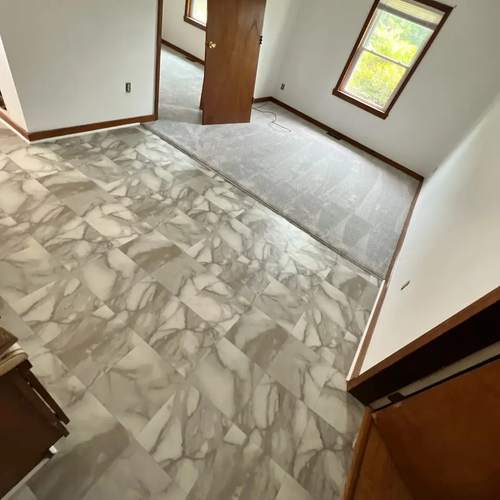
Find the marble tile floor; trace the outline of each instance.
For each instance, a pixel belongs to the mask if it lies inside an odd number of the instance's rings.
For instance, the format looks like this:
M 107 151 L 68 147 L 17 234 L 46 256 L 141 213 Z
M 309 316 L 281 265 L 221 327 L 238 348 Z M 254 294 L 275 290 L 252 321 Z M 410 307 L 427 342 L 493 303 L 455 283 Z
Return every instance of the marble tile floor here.
M 364 408 L 346 393 L 346 377 L 381 282 L 325 247 L 230 184 L 140 127 L 83 136 L 29 146 L 6 128 L 0 128 L 0 324 L 17 334 L 33 365 L 35 373 L 71 418 L 70 435 L 57 444 L 59 453 L 14 496 L 14 500 L 254 500 L 329 500 L 340 499 Z

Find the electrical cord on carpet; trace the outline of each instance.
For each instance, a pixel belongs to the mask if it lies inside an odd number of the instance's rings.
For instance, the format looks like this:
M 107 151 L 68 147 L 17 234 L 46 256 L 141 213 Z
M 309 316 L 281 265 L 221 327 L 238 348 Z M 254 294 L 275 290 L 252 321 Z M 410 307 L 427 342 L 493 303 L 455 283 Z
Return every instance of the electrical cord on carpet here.
M 284 126 L 278 123 L 277 124 L 278 117 L 276 113 L 272 111 L 267 110 L 262 110 L 266 105 L 268 103 L 264 103 L 263 105 L 257 108 L 257 107 L 252 106 L 252 109 L 264 114 L 270 114 L 274 116 L 273 120 L 267 124 L 269 126 L 275 125 L 280 128 L 283 129 L 289 133 L 291 132 L 291 130 Z

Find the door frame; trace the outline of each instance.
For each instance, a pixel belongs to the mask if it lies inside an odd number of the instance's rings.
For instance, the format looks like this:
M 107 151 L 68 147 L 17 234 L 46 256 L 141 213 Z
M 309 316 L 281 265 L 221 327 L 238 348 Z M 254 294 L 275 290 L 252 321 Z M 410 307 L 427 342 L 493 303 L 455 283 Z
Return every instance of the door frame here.
M 157 36 L 156 57 L 155 80 L 154 112 L 154 121 L 158 120 L 159 116 L 159 107 L 160 87 L 161 65 L 162 32 L 163 18 L 163 10 L 164 0 L 158 0 L 157 19 Z
M 382 398 L 393 395 L 394 403 L 400 396 L 397 391 L 479 351 L 499 342 L 498 323 L 500 316 L 500 286 L 490 292 L 390 356 L 361 374 L 357 373 L 348 380 L 348 391 L 365 405 L 369 405 Z M 373 330 L 375 324 L 368 327 Z M 373 318 L 372 323 L 376 322 L 377 318 Z

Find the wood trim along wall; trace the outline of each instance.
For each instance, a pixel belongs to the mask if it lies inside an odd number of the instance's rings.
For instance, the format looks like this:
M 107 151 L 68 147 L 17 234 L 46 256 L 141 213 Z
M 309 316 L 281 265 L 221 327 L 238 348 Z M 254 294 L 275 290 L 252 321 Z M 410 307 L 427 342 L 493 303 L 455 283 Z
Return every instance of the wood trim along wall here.
M 191 17 L 191 0 L 186 0 L 185 5 L 184 21 L 202 30 L 206 31 L 206 25 L 199 21 Z
M 116 120 L 77 126 L 69 127 L 29 133 L 11 120 L 4 112 L 0 111 L 0 120 L 4 121 L 21 134 L 25 138 L 31 142 L 59 137 L 69 135 L 95 131 L 102 129 L 122 126 L 137 123 L 144 123 L 157 120 L 155 115 L 149 115 Z
M 29 140 L 28 132 L 23 128 L 17 124 L 13 121 L 12 120 L 6 112 L 0 109 L 0 120 L 4 121 L 6 123 L 11 127 L 14 129 L 22 136 L 27 140 Z
M 332 94 L 343 99 L 344 99 L 345 94 L 340 94 L 339 88 L 346 75 L 350 68 L 359 46 L 362 42 L 366 31 L 374 16 L 379 2 L 379 0 L 375 0 L 371 8 L 354 46 L 350 54 L 346 64 L 342 72 L 337 84 L 333 90 Z M 380 117 L 383 118 L 383 114 L 379 111 L 372 108 L 363 103 L 351 98 L 349 98 L 348 102 Z M 377 111 L 377 113 L 373 112 Z
M 376 0 L 372 6 L 358 38 L 352 50 L 335 88 L 333 90 L 332 94 L 382 119 L 386 119 L 419 65 L 444 25 L 452 11 L 454 7 L 449 6 L 433 0 L 418 0 L 419 3 L 426 5 L 443 12 L 444 14 L 439 24 L 432 34 L 427 43 L 408 72 L 403 81 L 386 110 L 382 111 L 371 106 L 344 93 L 341 89 L 342 82 L 349 71 L 354 61 L 357 52 L 365 36 L 367 28 L 376 12 L 377 7 L 381 0 Z
M 163 14 L 163 4 L 164 0 L 158 0 L 157 37 L 156 65 L 155 72 L 155 79 L 156 77 L 155 86 L 154 115 L 156 121 L 159 116 L 159 107 L 160 87 L 161 65 L 161 58 L 162 36 Z
M 178 52 L 183 55 L 188 59 L 194 62 L 196 62 L 204 66 L 205 62 L 201 59 L 173 44 L 163 39 L 162 39 L 161 43 Z
M 342 500 L 354 500 L 358 481 L 364 456 L 370 433 L 371 426 L 374 425 L 372 416 L 373 412 L 371 408 L 365 408 L 365 411 L 358 436 L 356 442 L 353 454 L 353 458 L 350 466 L 346 483 L 342 498 Z
M 254 98 L 253 101 L 254 104 L 268 102 L 272 100 L 272 97 L 262 97 L 260 98 Z
M 268 101 L 276 104 L 318 127 L 326 131 L 331 136 L 338 140 L 342 140 L 388 164 L 393 167 L 422 182 L 424 178 L 419 174 L 413 171 L 391 159 L 377 152 L 342 133 L 334 129 L 311 117 L 273 97 L 264 97 L 253 101 L 256 102 L 264 102 Z
M 163 0 L 158 0 L 157 39 L 157 55 L 155 73 L 155 90 L 154 113 L 155 114 L 129 118 L 76 126 L 29 133 L 11 120 L 7 113 L 0 109 L 0 120 L 4 121 L 30 142 L 42 140 L 62 136 L 94 131 L 107 128 L 111 128 L 136 123 L 144 123 L 154 121 L 158 119 L 159 100 L 160 88 L 161 50 L 162 39 L 161 37 L 163 4 Z
M 420 337 L 360 375 L 348 382 L 348 391 L 359 400 L 367 405 L 429 375 L 466 357 L 499 342 L 500 295 L 500 286 L 492 291 Z
M 130 124 L 150 122 L 156 120 L 155 114 L 129 118 L 109 121 L 84 125 L 62 128 L 44 131 L 27 133 L 27 137 L 30 142 L 62 136 L 95 131 L 106 128 L 111 128 Z
M 365 335 L 364 335 L 350 380 L 348 382 L 348 389 L 352 388 L 359 375 L 379 317 L 391 280 L 394 268 L 405 239 L 410 223 L 422 186 L 423 182 L 421 181 L 417 189 L 403 227 L 403 230 L 398 241 L 395 252 L 391 261 L 386 278 L 384 282 L 383 287 L 373 313 L 372 318 Z

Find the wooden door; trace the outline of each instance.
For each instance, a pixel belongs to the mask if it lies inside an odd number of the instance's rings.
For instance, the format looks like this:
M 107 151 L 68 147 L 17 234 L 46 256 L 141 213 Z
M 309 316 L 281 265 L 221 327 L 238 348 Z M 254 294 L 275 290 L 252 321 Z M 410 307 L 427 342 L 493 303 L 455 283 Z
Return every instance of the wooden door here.
M 500 500 L 500 359 L 490 363 L 380 411 L 375 414 L 376 425 L 384 442 L 398 467 L 415 500 Z
M 362 425 L 357 440 L 352 463 L 342 500 L 415 500 L 410 493 L 394 461 L 390 455 L 372 419 L 372 413 L 370 409 L 366 409 Z
M 250 120 L 259 54 L 266 0 L 208 0 L 208 17 L 206 39 L 205 75 L 202 96 L 203 124 L 248 123 Z

